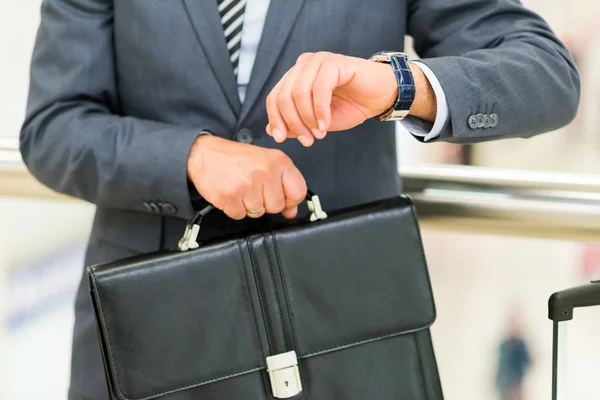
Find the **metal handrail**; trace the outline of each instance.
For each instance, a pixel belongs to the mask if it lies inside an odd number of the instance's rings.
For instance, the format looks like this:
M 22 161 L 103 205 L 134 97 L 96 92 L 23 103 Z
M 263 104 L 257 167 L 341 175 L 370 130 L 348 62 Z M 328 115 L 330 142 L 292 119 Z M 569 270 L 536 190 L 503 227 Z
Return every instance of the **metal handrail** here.
M 405 191 L 414 198 L 422 226 L 440 229 L 450 229 L 455 231 L 476 232 L 573 240 L 600 241 L 600 176 L 562 173 L 496 169 L 492 167 L 436 166 L 403 167 L 401 171 Z
M 512 170 L 502 170 L 493 168 L 439 165 L 423 166 L 403 166 L 400 171 L 403 178 L 404 190 L 414 199 L 422 226 L 429 228 L 457 231 L 589 241 L 600 241 L 600 176 L 561 173 Z M 0 195 L 7 195 L 74 200 L 68 197 L 56 194 L 35 181 L 24 166 L 15 144 L 0 140 Z
M 25 169 L 22 160 L 21 156 L 18 150 L 18 140 L 14 139 L 6 138 L 0 138 L 0 173 L 7 171 L 21 171 Z
M 47 188 L 35 180 L 24 165 L 23 161 L 18 149 L 18 141 L 14 139 L 0 138 L 0 196 L 16 196 L 32 198 L 58 199 L 61 200 L 77 200 L 70 197 L 58 194 Z

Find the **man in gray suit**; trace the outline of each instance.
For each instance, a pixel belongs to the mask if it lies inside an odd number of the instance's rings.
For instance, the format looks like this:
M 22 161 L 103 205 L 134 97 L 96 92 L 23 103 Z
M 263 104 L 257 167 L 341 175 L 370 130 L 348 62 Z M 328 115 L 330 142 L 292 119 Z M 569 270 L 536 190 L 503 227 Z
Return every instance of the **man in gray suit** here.
M 32 173 L 47 186 L 96 204 L 97 210 L 86 258 L 88 265 L 175 245 L 193 211 L 196 197 L 211 202 L 225 213 L 207 219 L 201 234 L 210 236 L 269 222 L 281 214 L 289 218 L 304 214 L 301 203 L 308 185 L 319 194 L 326 209 L 340 208 L 396 195 L 399 190 L 393 120 L 400 120 L 419 141 L 468 143 L 511 137 L 527 137 L 565 125 L 575 116 L 579 100 L 579 76 L 567 51 L 541 18 L 514 0 L 98 0 L 45 0 L 32 63 L 29 104 L 21 135 L 21 152 Z M 106 390 L 87 285 L 84 278 L 77 296 L 70 399 L 107 399 Z M 413 36 L 421 60 L 408 63 L 404 55 L 397 53 L 373 55 L 383 50 L 403 51 L 405 33 Z

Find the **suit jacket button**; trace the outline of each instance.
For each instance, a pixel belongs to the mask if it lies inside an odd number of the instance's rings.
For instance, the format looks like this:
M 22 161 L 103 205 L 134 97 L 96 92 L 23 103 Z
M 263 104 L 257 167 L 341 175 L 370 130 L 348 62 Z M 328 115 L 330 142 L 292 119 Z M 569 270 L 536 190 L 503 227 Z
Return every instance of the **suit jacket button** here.
M 478 119 L 476 115 L 471 115 L 468 120 L 468 124 L 470 129 L 476 129 L 478 125 Z
M 478 121 L 477 128 L 483 128 L 485 123 L 485 118 L 484 114 L 477 114 L 477 119 Z
M 236 140 L 241 143 L 250 144 L 254 141 L 254 137 L 252 133 L 249 129 L 244 128 L 239 131 L 236 136 Z
M 170 215 L 172 215 L 176 214 L 177 210 L 175 206 L 171 204 L 167 203 L 161 205 L 162 213 Z
M 499 120 L 499 116 L 496 114 L 494 113 L 490 115 L 490 128 L 495 128 L 498 124 Z
M 489 128 L 491 123 L 491 119 L 489 115 L 487 114 L 485 114 L 484 117 L 484 124 L 483 128 L 485 129 Z

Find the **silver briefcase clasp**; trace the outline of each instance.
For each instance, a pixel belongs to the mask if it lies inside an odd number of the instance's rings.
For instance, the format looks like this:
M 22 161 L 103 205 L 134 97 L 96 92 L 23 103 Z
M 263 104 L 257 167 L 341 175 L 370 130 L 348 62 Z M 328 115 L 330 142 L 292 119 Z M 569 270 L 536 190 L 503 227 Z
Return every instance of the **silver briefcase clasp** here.
M 294 350 L 290 352 L 284 353 L 269 357 L 266 359 L 267 365 L 267 371 L 269 374 L 273 395 L 276 398 L 287 399 L 295 396 L 302 392 L 302 385 L 298 365 L 297 356 Z

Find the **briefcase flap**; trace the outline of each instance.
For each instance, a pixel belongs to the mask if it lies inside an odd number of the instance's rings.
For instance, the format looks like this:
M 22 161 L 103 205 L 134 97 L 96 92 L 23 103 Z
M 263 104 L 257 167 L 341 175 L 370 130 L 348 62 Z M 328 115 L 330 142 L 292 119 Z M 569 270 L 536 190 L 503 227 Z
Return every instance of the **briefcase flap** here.
M 266 356 L 293 350 L 297 353 L 300 364 L 305 359 L 428 328 L 435 320 L 435 308 L 418 227 L 412 205 L 406 197 L 400 197 L 339 213 L 323 221 L 301 223 L 266 232 L 201 245 L 199 249 L 187 252 L 171 251 L 137 257 L 90 268 L 91 287 L 109 381 L 120 398 L 132 400 L 150 399 L 266 369 Z

